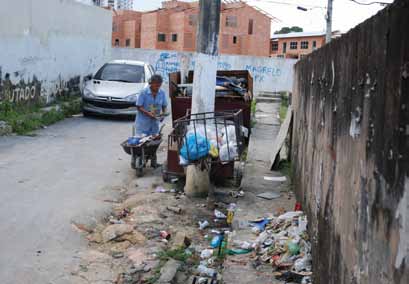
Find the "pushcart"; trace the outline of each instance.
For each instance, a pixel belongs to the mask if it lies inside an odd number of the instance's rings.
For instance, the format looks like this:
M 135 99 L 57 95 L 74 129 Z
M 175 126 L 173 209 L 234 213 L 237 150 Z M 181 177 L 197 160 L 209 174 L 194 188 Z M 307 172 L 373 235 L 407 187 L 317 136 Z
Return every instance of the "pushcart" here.
M 121 143 L 121 145 L 127 154 L 131 155 L 131 167 L 136 170 L 136 172 L 139 177 L 143 176 L 143 170 L 146 166 L 150 159 L 152 165 L 152 159 L 156 158 L 156 153 L 162 141 L 162 130 L 164 126 L 162 124 L 159 134 L 147 141 L 137 144 L 138 145 L 129 144 L 127 140 Z

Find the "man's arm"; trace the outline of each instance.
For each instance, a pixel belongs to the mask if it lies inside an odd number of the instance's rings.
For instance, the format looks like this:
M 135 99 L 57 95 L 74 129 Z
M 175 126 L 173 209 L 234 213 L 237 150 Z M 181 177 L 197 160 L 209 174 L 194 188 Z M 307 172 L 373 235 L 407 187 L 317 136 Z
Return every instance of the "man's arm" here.
M 156 119 L 155 115 L 148 111 L 143 108 L 143 106 L 136 105 L 138 106 L 136 106 L 138 110 L 139 111 L 145 115 L 153 119 Z

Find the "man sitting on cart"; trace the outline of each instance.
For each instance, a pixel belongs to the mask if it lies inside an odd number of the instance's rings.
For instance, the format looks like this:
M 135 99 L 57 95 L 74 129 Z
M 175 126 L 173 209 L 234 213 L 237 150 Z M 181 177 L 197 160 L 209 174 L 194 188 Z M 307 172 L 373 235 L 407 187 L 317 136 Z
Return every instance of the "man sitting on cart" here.
M 162 77 L 158 74 L 154 74 L 149 80 L 149 86 L 142 90 L 139 96 L 136 104 L 138 111 L 135 122 L 136 124 L 136 136 L 155 136 L 159 135 L 159 125 L 163 117 L 166 112 L 167 104 L 166 94 L 161 88 L 163 81 Z M 159 166 L 156 159 L 156 153 L 151 161 L 151 166 L 155 168 Z

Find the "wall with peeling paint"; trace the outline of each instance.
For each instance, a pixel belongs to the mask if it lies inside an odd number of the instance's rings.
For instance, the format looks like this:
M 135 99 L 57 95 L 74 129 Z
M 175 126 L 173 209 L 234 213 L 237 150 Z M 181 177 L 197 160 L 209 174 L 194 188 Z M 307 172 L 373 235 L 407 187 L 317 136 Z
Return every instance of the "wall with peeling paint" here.
M 254 81 L 254 90 L 256 93 L 260 91 L 272 92 L 283 91 L 291 91 L 293 83 L 293 67 L 297 60 L 274 58 L 247 56 L 225 55 L 220 55 L 218 61 L 218 70 L 249 70 L 252 74 Z M 127 59 L 138 60 L 148 62 L 153 66 L 157 73 L 161 74 L 167 83 L 169 73 L 180 70 L 182 60 L 189 60 L 189 69 L 193 69 L 195 61 L 195 53 L 159 50 L 119 48 L 112 48 L 112 59 Z
M 110 11 L 97 7 L 86 6 L 71 0 L 42 0 L 41 5 L 34 0 L 6 0 L 0 7 L 0 100 L 6 100 L 14 103 L 19 102 L 39 101 L 49 103 L 57 97 L 63 95 L 78 93 L 83 81 L 83 77 L 92 73 L 110 57 L 111 43 L 112 16 Z
M 293 97 L 295 115 L 293 133 L 293 157 L 295 190 L 309 216 L 309 229 L 313 245 L 315 283 L 324 284 L 363 283 L 367 284 L 384 283 L 409 284 L 409 77 L 409 0 L 398 0 L 375 16 L 361 24 L 340 38 L 323 47 L 296 64 Z

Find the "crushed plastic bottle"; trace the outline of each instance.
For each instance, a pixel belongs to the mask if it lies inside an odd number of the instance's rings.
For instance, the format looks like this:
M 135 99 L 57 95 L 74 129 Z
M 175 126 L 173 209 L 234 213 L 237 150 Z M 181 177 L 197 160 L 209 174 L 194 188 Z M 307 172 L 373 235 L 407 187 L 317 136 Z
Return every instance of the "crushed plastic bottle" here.
M 214 277 L 215 273 L 216 275 L 216 270 L 211 268 L 209 268 L 204 265 L 199 265 L 197 269 L 197 270 L 200 274 L 201 275 L 203 276 Z

